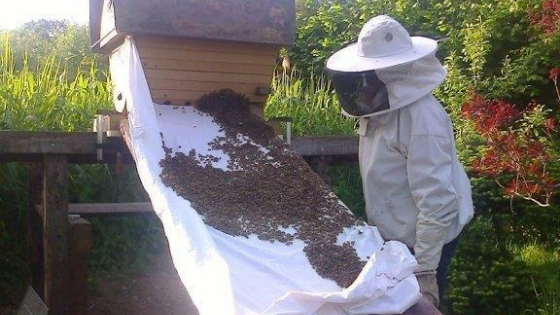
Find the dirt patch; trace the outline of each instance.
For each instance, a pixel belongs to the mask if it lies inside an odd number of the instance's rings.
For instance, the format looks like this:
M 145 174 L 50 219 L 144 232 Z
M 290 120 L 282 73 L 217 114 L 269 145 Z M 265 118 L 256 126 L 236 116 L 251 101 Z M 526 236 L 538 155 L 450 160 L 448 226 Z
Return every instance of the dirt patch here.
M 167 256 L 165 260 L 149 272 L 128 272 L 124 274 L 111 274 L 96 280 L 94 285 L 90 289 L 87 315 L 198 315 L 197 310 Z

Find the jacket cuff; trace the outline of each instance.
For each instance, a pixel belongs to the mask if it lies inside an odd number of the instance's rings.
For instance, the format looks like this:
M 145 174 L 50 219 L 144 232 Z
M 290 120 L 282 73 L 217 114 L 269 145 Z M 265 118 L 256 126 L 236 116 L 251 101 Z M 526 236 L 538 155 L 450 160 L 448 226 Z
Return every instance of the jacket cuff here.
M 414 271 L 414 275 L 416 276 L 429 275 L 433 275 L 437 274 L 437 270 L 433 269 L 435 270 L 428 270 L 418 271 Z

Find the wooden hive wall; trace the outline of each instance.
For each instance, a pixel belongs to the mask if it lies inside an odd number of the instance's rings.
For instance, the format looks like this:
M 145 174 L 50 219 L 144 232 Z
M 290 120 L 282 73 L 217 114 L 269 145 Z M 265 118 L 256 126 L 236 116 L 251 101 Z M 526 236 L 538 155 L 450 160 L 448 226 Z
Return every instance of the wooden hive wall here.
M 135 39 L 153 100 L 158 103 L 178 105 L 193 104 L 202 96 L 208 93 L 222 89 L 227 88 L 246 95 L 252 103 L 256 103 L 263 106 L 267 99 L 266 95 L 257 95 L 256 91 L 258 87 L 270 87 L 271 80 L 277 57 L 279 47 L 274 45 L 198 39 L 176 39 L 153 37 L 137 37 Z

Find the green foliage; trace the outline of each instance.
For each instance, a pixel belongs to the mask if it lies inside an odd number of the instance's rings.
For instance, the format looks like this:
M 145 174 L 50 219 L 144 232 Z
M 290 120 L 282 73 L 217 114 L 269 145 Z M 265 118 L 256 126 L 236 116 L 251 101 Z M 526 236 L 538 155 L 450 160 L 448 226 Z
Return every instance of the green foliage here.
M 149 265 L 150 260 L 156 255 L 160 255 L 168 250 L 167 241 L 164 235 L 162 226 L 158 218 L 152 215 L 126 215 L 122 216 L 113 216 L 109 217 L 89 218 L 93 228 L 94 237 L 94 246 L 90 255 L 89 264 L 94 277 L 115 270 L 145 270 Z
M 330 167 L 329 172 L 331 180 L 331 188 L 340 200 L 357 216 L 365 220 L 366 220 L 365 207 L 362 184 L 359 168 L 357 165 L 339 165 Z
M 93 67 L 97 69 L 106 69 L 108 64 L 107 57 L 100 55 L 91 53 L 90 48 L 89 33 L 86 26 L 78 25 L 63 21 L 43 20 L 29 22 L 17 29 L 10 31 L 5 31 L 5 33 L 10 35 L 10 43 L 16 57 L 16 69 L 21 69 L 24 65 L 24 59 L 27 59 L 28 66 L 32 69 L 37 68 L 40 64 L 52 59 L 65 64 L 65 67 L 69 77 L 73 77 L 82 70 Z
M 21 130 L 50 130 L 67 131 L 86 130 L 91 127 L 96 110 L 100 108 L 108 108 L 111 100 L 108 88 L 108 81 L 99 81 L 99 70 L 92 66 L 86 71 L 78 71 L 75 77 L 70 77 L 64 65 L 54 57 L 46 58 L 33 69 L 27 61 L 27 57 L 23 55 L 23 64 L 19 70 L 16 66 L 16 55 L 10 43 L 10 35 L 0 35 L 0 69 L 3 69 L 0 73 L 0 129 Z
M 320 1 L 316 0 L 307 0 L 297 15 L 297 30 L 295 44 L 289 54 L 295 65 L 303 71 L 305 77 L 309 77 L 312 72 L 316 76 L 322 75 L 323 68 L 328 57 L 337 50 L 357 40 L 358 34 L 363 24 L 371 17 L 378 14 L 388 7 L 391 1 L 382 0 L 378 1 L 358 0 L 347 0 L 343 1 L 327 0 Z
M 99 165 L 71 165 L 69 177 L 70 177 L 69 200 L 72 203 L 83 203 L 100 202 L 113 203 L 124 202 L 145 201 L 149 200 L 147 194 L 143 189 L 134 165 L 126 165 L 123 170 L 116 173 L 111 165 L 101 164 Z
M 525 207 L 517 207 L 514 215 L 511 215 L 511 233 L 514 239 L 540 244 L 545 247 L 552 250 L 560 251 L 560 222 L 560 207 L 556 206 L 545 208 L 526 202 Z
M 115 270 L 144 270 L 155 254 L 160 254 L 167 249 L 166 241 L 160 221 L 155 215 L 143 215 L 99 216 L 86 217 L 92 224 L 94 239 L 94 244 L 89 261 L 89 266 L 94 277 Z M 75 203 L 105 202 L 109 203 L 149 201 L 148 197 L 143 188 L 133 165 L 126 166 L 122 172 L 117 173 L 108 165 L 73 165 L 70 169 L 70 183 L 69 196 L 70 202 Z
M 475 314 L 501 315 L 510 314 L 525 314 L 538 311 L 537 297 L 534 291 L 533 279 L 537 276 L 537 272 L 529 267 L 524 261 L 514 260 L 510 252 L 505 252 L 499 247 L 490 221 L 482 217 L 478 217 L 463 234 L 457 253 L 450 267 L 448 299 L 448 306 L 452 313 L 464 315 Z
M 537 314 L 548 315 L 560 315 L 560 251 L 548 248 L 537 243 L 528 243 L 515 246 L 513 246 L 512 250 L 517 258 L 521 261 L 525 263 L 540 276 L 534 278 L 534 290 L 538 298 L 541 302 Z
M 24 212 L 25 208 L 25 203 L 17 202 L 13 201 L 18 200 L 25 201 L 25 195 L 26 187 L 21 179 L 25 179 L 25 170 L 21 166 L 14 163 L 0 165 L 0 212 L 0 298 L 0 310 L 3 305 L 18 303 L 21 296 L 30 278 L 30 272 L 27 266 L 27 247 L 25 233 L 26 229 Z
M 330 87 L 330 83 L 323 78 L 314 76 L 305 80 L 295 68 L 288 72 L 279 70 L 275 75 L 272 82 L 273 93 L 268 99 L 265 111 L 266 117 L 280 117 L 287 116 L 293 118 L 293 131 L 294 135 L 329 135 L 352 134 L 356 121 L 343 116 L 336 96 Z

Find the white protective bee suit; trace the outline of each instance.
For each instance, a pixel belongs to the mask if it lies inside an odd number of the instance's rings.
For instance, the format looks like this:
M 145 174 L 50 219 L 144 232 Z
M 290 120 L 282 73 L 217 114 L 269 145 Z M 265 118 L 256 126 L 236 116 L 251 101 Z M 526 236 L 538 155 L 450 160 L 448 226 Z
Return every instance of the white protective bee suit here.
M 438 101 L 431 93 L 444 79 L 446 72 L 434 55 L 430 55 L 410 64 L 376 71 L 380 79 L 386 84 L 391 109 L 387 112 L 360 119 L 360 126 L 358 132 L 360 136 L 359 157 L 368 220 L 377 226 L 384 239 L 401 241 L 414 250 L 415 257 L 419 265 L 417 269 L 418 273 L 436 270 L 443 245 L 455 239 L 472 216 L 471 186 L 465 172 L 456 156 L 453 129 L 449 117 Z
M 439 302 L 435 277 L 443 246 L 456 238 L 473 216 L 470 183 L 463 168 L 457 158 L 451 121 L 444 109 L 431 92 L 445 80 L 446 71 L 435 55 L 436 41 L 422 37 L 410 37 L 407 32 L 398 22 L 387 16 L 379 16 L 368 21 L 362 30 L 357 43 L 349 46 L 334 54 L 327 63 L 327 73 L 331 76 L 345 115 L 360 118 L 359 162 L 369 223 L 377 226 L 383 239 L 401 241 L 411 248 L 419 265 L 416 270 L 422 292 L 427 291 L 437 306 Z M 429 275 L 431 280 L 427 287 L 435 285 L 435 288 L 422 288 L 421 275 Z M 362 83 L 350 84 L 360 73 L 364 78 Z

